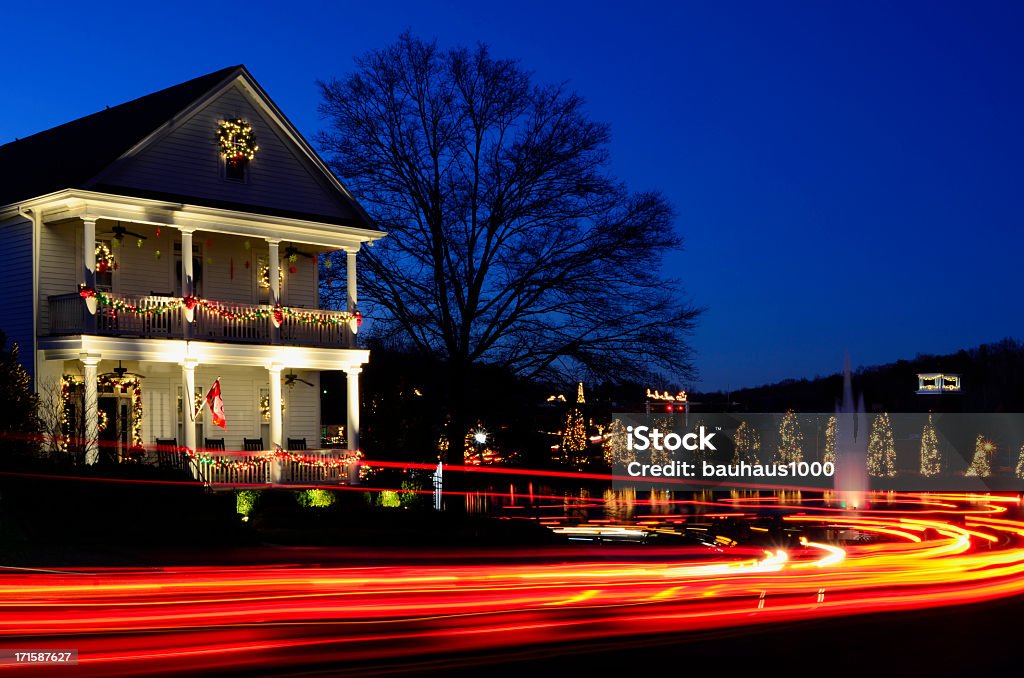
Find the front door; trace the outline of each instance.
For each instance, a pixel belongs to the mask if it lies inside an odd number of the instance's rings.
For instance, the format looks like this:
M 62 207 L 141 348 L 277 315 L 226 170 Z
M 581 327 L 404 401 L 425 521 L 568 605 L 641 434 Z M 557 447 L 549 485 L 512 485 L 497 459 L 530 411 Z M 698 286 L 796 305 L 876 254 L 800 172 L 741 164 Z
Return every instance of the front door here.
M 121 449 L 118 423 L 120 415 L 119 399 L 116 395 L 100 394 L 98 401 L 99 425 L 99 450 L 101 459 L 111 462 L 119 462 Z

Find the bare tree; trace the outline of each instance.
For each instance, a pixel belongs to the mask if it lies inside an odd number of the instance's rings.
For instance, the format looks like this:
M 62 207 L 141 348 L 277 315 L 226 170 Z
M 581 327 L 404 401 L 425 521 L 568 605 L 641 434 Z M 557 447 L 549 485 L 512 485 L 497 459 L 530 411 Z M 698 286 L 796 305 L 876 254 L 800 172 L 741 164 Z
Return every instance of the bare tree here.
M 66 405 L 60 380 L 56 378 L 49 378 L 41 381 L 38 395 L 37 408 L 44 448 L 47 454 L 52 458 L 56 457 L 62 452 L 60 442 L 63 436 L 67 435 L 65 428 L 65 411 Z
M 471 363 L 483 362 L 505 366 L 527 377 L 599 375 L 601 379 L 637 379 L 664 372 L 675 378 L 691 375 L 691 350 L 684 339 L 701 311 L 684 301 L 678 282 L 660 274 L 662 255 L 682 245 L 673 225 L 673 209 L 659 192 L 632 193 L 608 172 L 609 128 L 586 117 L 583 99 L 560 85 L 536 85 L 516 61 L 492 58 L 486 46 L 445 50 L 406 33 L 393 45 L 356 59 L 356 70 L 343 78 L 321 83 L 321 112 L 329 125 L 318 140 L 331 165 L 389 237 L 361 253 L 362 312 L 374 321 L 374 332 L 445 357 L 452 371 L 454 424 L 461 424 L 459 388 Z M 342 260 L 321 261 L 322 294 L 327 305 L 342 306 L 344 290 L 330 274 Z

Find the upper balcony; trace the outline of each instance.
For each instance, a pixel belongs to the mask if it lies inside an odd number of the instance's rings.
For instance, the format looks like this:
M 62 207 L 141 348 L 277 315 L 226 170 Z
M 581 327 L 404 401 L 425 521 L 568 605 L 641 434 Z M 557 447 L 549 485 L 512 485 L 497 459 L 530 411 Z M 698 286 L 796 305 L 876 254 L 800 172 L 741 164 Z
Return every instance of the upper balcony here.
M 274 344 L 328 348 L 354 348 L 357 325 L 355 275 L 356 246 L 347 246 L 345 257 L 335 257 L 331 265 L 319 265 L 322 256 L 335 250 L 325 244 L 257 238 L 249 235 L 107 219 L 72 218 L 43 223 L 40 234 L 38 335 L 42 336 L 98 335 L 132 338 L 190 339 L 223 343 Z M 319 310 L 319 290 L 322 282 L 341 288 L 347 295 L 347 311 Z M 80 295 L 79 288 L 89 289 L 90 299 Z
M 314 309 L 300 309 L 197 299 L 190 311 L 182 298 L 163 296 L 128 296 L 99 291 L 92 301 L 84 298 L 78 292 L 48 296 L 49 325 L 47 334 L 51 336 L 87 334 L 139 338 L 172 338 L 235 343 L 280 344 L 315 347 L 353 348 L 358 320 L 346 312 Z M 88 308 L 89 303 L 96 303 L 95 323 Z

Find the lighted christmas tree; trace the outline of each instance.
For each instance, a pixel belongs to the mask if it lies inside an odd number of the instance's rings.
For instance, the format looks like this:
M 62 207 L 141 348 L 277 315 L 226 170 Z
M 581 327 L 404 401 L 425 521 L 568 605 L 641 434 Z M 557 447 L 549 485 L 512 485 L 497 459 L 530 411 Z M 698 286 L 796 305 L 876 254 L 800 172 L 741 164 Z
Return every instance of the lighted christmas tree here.
M 941 458 L 938 447 L 938 440 L 935 428 L 933 424 L 932 415 L 929 415 L 928 420 L 922 429 L 920 451 L 920 471 L 923 476 L 929 477 L 937 475 L 941 472 Z
M 837 461 L 836 454 L 837 417 L 834 415 L 829 417 L 826 428 L 825 437 L 825 447 L 822 462 L 836 464 Z
M 586 424 L 583 414 L 579 409 L 574 407 L 567 414 L 563 430 L 561 445 L 563 460 L 571 466 L 580 467 L 584 462 L 584 454 L 587 448 Z
M 868 472 L 872 477 L 894 477 L 896 473 L 896 465 L 894 439 L 890 421 L 887 413 L 883 413 L 875 417 L 872 426 L 868 444 L 867 459 Z
M 734 437 L 734 450 L 733 463 L 738 464 L 742 462 L 746 462 L 752 464 L 758 463 L 761 443 L 757 431 L 745 421 L 742 421 L 736 430 Z
M 586 463 L 586 452 L 588 443 L 586 422 L 580 406 L 585 403 L 583 384 L 579 381 L 577 393 L 577 406 L 570 409 L 567 414 L 563 429 L 561 448 L 563 461 L 573 467 L 580 468 Z
M 611 466 L 619 464 L 623 465 L 635 460 L 635 453 L 628 450 L 626 432 L 625 427 L 619 419 L 614 419 L 607 430 L 607 435 L 602 444 L 605 462 Z
M 1023 444 L 1019 452 L 1018 463 L 1016 467 L 1016 474 L 1018 478 L 1024 478 L 1024 446 Z
M 710 451 L 699 449 L 693 450 L 693 460 L 696 465 L 701 466 L 710 453 Z M 700 427 L 707 427 L 703 419 L 698 419 L 695 424 L 691 427 L 690 431 L 699 435 Z
M 775 463 L 785 464 L 803 461 L 802 445 L 803 441 L 803 435 L 800 429 L 797 416 L 793 410 L 789 410 L 784 416 L 780 424 L 779 435 L 779 444 L 776 450 Z
M 990 459 L 996 448 L 992 442 L 986 440 L 983 435 L 979 434 L 976 440 L 975 452 L 972 461 L 965 474 L 966 476 L 977 477 L 987 477 L 991 475 L 991 466 Z

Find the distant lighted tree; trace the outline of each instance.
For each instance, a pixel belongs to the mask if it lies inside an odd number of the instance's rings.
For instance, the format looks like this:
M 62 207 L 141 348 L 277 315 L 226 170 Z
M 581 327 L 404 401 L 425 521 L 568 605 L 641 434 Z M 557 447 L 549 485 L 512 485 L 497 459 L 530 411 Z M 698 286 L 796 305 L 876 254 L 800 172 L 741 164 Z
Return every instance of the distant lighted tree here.
M 779 436 L 779 442 L 776 452 L 775 459 L 776 463 L 785 464 L 793 462 L 799 462 L 803 460 L 803 435 L 800 428 L 797 414 L 792 410 L 788 410 L 780 423 Z
M 614 419 L 608 428 L 602 446 L 605 460 L 610 466 L 623 465 L 633 460 L 634 454 L 628 450 L 626 432 L 625 427 L 619 419 Z
M 572 407 L 567 414 L 562 434 L 561 447 L 563 461 L 572 466 L 581 467 L 585 461 L 585 454 L 587 447 L 586 423 L 582 411 L 577 407 Z
M 876 416 L 873 422 L 869 439 L 867 455 L 868 474 L 875 477 L 894 477 L 896 473 L 896 461 L 894 439 L 890 420 L 887 412 Z
M 920 451 L 920 460 L 921 464 L 920 471 L 923 476 L 929 477 L 937 475 L 942 472 L 941 463 L 941 458 L 938 447 L 938 440 L 935 428 L 933 422 L 932 415 L 929 415 L 928 420 L 922 429 Z
M 836 464 L 837 460 L 836 453 L 837 421 L 837 417 L 834 415 L 829 417 L 826 428 L 825 439 L 825 448 L 822 462 Z
M 1018 461 L 1016 468 L 1016 476 L 1019 478 L 1024 478 L 1024 446 L 1023 444 L 1019 452 Z
M 738 464 L 744 462 L 755 464 L 759 462 L 759 458 L 761 443 L 759 435 L 757 431 L 745 421 L 741 421 L 735 432 L 734 439 L 734 450 L 733 463 Z
M 966 476 L 975 477 L 987 477 L 991 475 L 991 455 L 995 452 L 996 447 L 992 442 L 985 439 L 983 435 L 979 434 L 976 440 L 974 456 L 970 465 L 965 473 Z
M 704 462 L 710 451 L 703 450 L 698 448 L 698 449 L 693 450 L 694 463 L 699 466 Z M 700 428 L 706 426 L 704 419 L 698 419 L 689 431 L 699 434 Z

